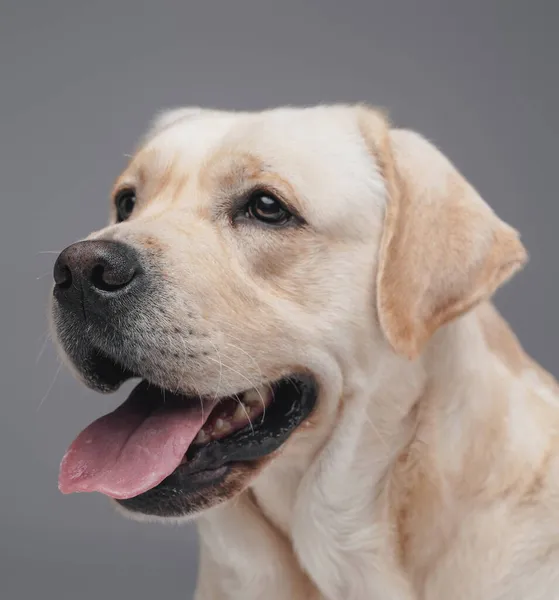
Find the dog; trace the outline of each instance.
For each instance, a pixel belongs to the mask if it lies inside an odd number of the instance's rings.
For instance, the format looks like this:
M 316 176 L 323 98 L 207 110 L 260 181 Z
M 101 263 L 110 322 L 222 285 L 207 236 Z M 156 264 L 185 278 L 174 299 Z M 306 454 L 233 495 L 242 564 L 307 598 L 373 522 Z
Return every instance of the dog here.
M 200 531 L 200 564 L 196 600 L 252 599 L 285 600 L 550 600 L 559 598 L 559 393 L 556 380 L 528 356 L 492 302 L 493 293 L 527 263 L 527 253 L 516 230 L 502 221 L 445 156 L 421 134 L 393 127 L 383 112 L 365 105 L 327 105 L 246 113 L 181 107 L 159 114 L 112 190 L 110 224 L 62 251 L 54 267 L 52 323 L 65 363 L 88 387 L 110 393 L 132 377 L 142 380 L 122 406 L 86 428 L 72 443 L 61 464 L 59 486 L 62 492 L 98 492 L 110 497 L 119 511 L 134 519 L 181 522 L 195 518 Z

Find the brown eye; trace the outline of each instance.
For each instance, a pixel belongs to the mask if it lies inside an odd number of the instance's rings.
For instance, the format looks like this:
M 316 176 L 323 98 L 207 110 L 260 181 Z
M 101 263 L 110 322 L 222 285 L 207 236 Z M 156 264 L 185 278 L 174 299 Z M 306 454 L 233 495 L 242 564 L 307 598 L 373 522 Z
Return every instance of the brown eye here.
M 131 216 L 136 204 L 136 194 L 134 189 L 123 189 L 116 194 L 115 203 L 117 215 L 117 222 L 122 222 L 126 220 Z
M 288 222 L 292 216 L 289 212 L 278 199 L 268 192 L 262 191 L 258 191 L 251 194 L 249 201 L 246 206 L 246 217 L 254 219 L 270 225 L 282 225 Z

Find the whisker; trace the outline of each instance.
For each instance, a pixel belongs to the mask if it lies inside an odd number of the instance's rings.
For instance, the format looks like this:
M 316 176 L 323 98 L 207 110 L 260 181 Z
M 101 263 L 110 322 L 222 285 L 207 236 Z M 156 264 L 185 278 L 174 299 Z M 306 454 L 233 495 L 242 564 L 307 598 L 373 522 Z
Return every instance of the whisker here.
M 59 254 L 62 252 L 60 251 L 51 251 L 47 250 L 45 251 L 40 251 L 36 254 Z
M 222 377 L 222 370 L 223 364 L 220 353 L 219 352 L 216 345 L 210 340 L 209 340 L 215 350 L 219 360 L 220 370 L 218 383 L 215 394 L 215 400 L 217 400 L 219 396 L 219 389 L 221 385 Z
M 42 408 L 41 407 L 47 398 L 50 394 L 61 371 L 63 365 L 60 363 L 57 369 L 54 377 L 46 393 L 41 400 L 36 410 L 38 411 Z
M 205 423 L 205 409 L 203 399 L 196 389 L 196 386 L 193 386 L 195 389 L 199 399 L 201 408 L 202 418 Z M 184 356 L 187 357 L 188 355 L 188 349 L 185 341 L 183 337 L 182 336 L 179 338 L 183 345 L 184 352 Z M 191 380 L 191 378 L 189 375 L 189 379 Z
M 226 339 L 225 344 L 240 351 L 249 358 L 258 370 L 260 381 L 264 380 L 261 368 L 255 358 L 242 348 L 228 341 L 227 338 L 232 338 L 239 343 L 242 340 L 233 336 L 228 331 L 232 329 L 239 332 L 244 330 L 228 321 L 222 320 L 218 320 L 214 323 L 218 328 L 216 332 L 222 335 Z M 266 404 L 260 390 L 253 386 L 257 391 L 261 401 L 263 408 L 262 420 L 264 420 L 266 413 Z M 237 365 L 236 361 L 229 355 L 227 355 L 227 359 Z M 242 376 L 242 374 L 235 370 L 235 372 Z M 220 328 L 220 325 L 226 327 Z M 231 367 L 228 368 L 232 371 Z M 248 378 L 247 381 L 251 382 Z
M 261 379 L 262 377 L 262 372 L 259 365 L 254 357 L 249 353 L 239 346 L 236 345 L 228 341 L 226 341 L 226 345 L 236 349 L 237 350 L 238 350 L 248 357 L 256 367 L 259 372 Z M 236 341 L 241 341 L 237 339 L 236 339 Z
M 251 388 L 255 390 L 258 394 L 264 406 L 265 406 L 265 402 L 263 397 L 260 391 L 256 385 L 246 376 L 240 372 L 233 368 L 222 362 L 221 361 L 222 366 L 237 374 L 249 383 Z M 210 357 L 206 357 L 210 360 L 217 363 L 218 361 Z
M 253 363 L 259 371 L 260 380 L 264 380 L 263 375 L 259 365 L 254 357 L 250 355 L 250 354 L 240 347 L 236 345 L 226 341 L 226 345 L 227 345 L 243 352 L 247 357 L 251 359 Z M 263 407 L 263 411 L 262 420 L 266 419 L 265 418 L 266 412 L 266 405 L 263 398 L 261 394 L 259 394 L 262 402 Z
M 36 365 L 38 364 L 44 353 L 47 347 L 48 343 L 51 339 L 49 330 L 44 335 L 45 338 L 42 344 L 36 359 L 35 364 Z
M 246 337 L 246 329 L 230 321 L 226 320 L 215 319 L 212 324 L 215 332 L 221 334 L 226 337 L 231 336 L 230 332 L 236 332 L 242 334 Z
M 246 416 L 251 428 L 252 434 L 254 434 L 254 427 L 249 414 L 245 406 L 239 398 L 238 394 L 234 394 L 234 396 L 239 403 L 245 413 Z
M 373 431 L 377 436 L 382 445 L 384 446 L 385 450 L 389 451 L 390 450 L 389 446 L 382 436 L 380 432 L 373 422 L 369 415 L 366 412 L 364 415 L 365 420 L 368 422 L 371 427 Z

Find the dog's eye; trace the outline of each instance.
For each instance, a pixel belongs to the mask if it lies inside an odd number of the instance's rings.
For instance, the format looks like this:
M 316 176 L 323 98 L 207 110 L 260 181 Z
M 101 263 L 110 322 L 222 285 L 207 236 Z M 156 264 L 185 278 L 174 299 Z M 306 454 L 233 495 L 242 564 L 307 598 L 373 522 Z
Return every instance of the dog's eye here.
M 265 191 L 257 191 L 252 193 L 246 206 L 245 215 L 248 218 L 255 219 L 269 225 L 282 225 L 286 223 L 291 219 L 292 215 L 284 206 L 281 202 L 270 193 Z
M 136 203 L 136 194 L 134 189 L 124 189 L 119 191 L 115 198 L 115 202 L 117 215 L 117 222 L 122 222 L 128 219 L 134 210 Z

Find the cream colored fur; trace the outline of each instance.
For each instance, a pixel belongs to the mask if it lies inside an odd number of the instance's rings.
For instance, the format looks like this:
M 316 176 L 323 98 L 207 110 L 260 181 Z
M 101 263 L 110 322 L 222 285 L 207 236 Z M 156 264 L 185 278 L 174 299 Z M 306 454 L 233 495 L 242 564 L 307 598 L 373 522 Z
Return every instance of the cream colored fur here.
M 177 286 L 175 319 L 188 320 L 181 307 L 187 300 L 205 314 L 215 349 L 228 367 L 218 374 L 218 360 L 191 374 L 185 364 L 184 375 L 198 390 L 223 394 L 238 391 L 260 375 L 271 379 L 295 366 L 313 371 L 321 387 L 317 411 L 240 495 L 200 515 L 201 561 L 197 600 L 551 600 L 559 598 L 559 394 L 555 380 L 525 355 L 511 331 L 489 302 L 494 291 L 525 263 L 526 255 L 515 231 L 501 221 L 435 146 L 413 132 L 392 129 L 380 113 L 359 105 L 244 113 L 183 109 L 161 116 L 117 184 L 138 185 L 139 211 L 130 221 L 94 235 L 155 245 L 166 255 L 171 283 Z M 242 188 L 246 179 L 280 187 L 308 221 L 306 231 L 297 233 L 236 231 L 211 216 L 216 199 Z M 231 292 L 244 288 L 250 303 Z

